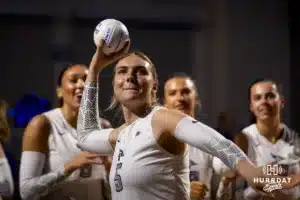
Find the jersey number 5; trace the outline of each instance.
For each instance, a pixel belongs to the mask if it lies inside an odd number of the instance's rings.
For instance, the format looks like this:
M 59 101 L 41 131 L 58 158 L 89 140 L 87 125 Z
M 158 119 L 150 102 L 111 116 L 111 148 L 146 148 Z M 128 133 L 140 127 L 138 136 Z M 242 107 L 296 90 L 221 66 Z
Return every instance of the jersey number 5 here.
M 116 171 L 114 179 L 115 184 L 115 188 L 117 192 L 119 192 L 123 190 L 122 180 L 120 175 L 118 174 L 118 170 L 121 169 L 122 165 L 122 163 L 118 163 L 116 167 Z

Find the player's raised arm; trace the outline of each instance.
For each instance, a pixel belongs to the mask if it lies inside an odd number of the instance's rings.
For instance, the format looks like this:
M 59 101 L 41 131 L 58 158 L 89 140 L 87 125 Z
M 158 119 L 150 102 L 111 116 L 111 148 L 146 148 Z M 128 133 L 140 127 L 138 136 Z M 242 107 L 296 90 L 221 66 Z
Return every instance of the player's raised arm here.
M 107 55 L 103 52 L 106 46 L 104 40 L 100 40 L 97 44 L 97 48 L 95 53 L 90 64 L 88 75 L 86 80 L 79 112 L 78 120 L 77 125 L 77 129 L 78 145 L 81 149 L 92 152 L 97 152 L 108 155 L 112 154 L 113 150 L 117 137 L 117 131 L 113 129 L 102 129 L 100 124 L 98 102 L 98 89 L 99 91 L 98 82 L 98 77 L 100 73 L 105 67 L 113 62 L 122 55 L 127 52 L 130 45 L 129 39 L 125 44 L 123 48 L 118 52 Z

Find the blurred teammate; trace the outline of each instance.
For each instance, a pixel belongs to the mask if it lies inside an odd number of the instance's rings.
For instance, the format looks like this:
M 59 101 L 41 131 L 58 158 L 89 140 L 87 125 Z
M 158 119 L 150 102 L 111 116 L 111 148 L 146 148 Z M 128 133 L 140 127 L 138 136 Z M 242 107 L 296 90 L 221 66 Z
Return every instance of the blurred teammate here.
M 171 77 L 167 80 L 164 86 L 164 107 L 171 109 L 178 110 L 192 117 L 195 117 L 195 113 L 198 105 L 199 106 L 200 102 L 196 87 L 193 80 L 188 76 L 184 74 L 179 74 Z M 190 167 L 191 194 L 191 199 L 211 199 L 211 182 L 213 170 L 212 167 L 213 156 L 202 151 L 196 148 L 189 145 Z
M 26 128 L 23 139 L 23 150 L 21 159 L 20 174 L 20 192 L 22 199 L 29 200 L 42 199 L 65 200 L 104 200 L 104 186 L 106 179 L 106 171 L 99 154 L 91 153 L 82 151 L 77 147 L 76 136 L 76 123 L 85 80 L 87 75 L 87 69 L 84 65 L 67 65 L 62 71 L 58 79 L 57 91 L 57 95 L 59 99 L 59 107 L 37 116 L 33 118 Z M 109 128 L 109 123 L 102 119 L 102 126 Z
M 250 110 L 253 115 L 253 124 L 243 129 L 241 134 L 238 134 L 235 138 L 235 142 L 249 157 L 257 166 L 261 166 L 269 164 L 284 164 L 283 167 L 287 169 L 289 173 L 298 173 L 300 168 L 299 162 L 300 156 L 299 146 L 300 144 L 298 133 L 297 133 L 285 125 L 281 120 L 281 115 L 284 104 L 284 98 L 280 87 L 275 81 L 268 79 L 261 79 L 254 82 L 250 85 L 249 91 Z M 247 200 L 258 199 L 267 199 L 266 197 L 262 197 L 249 186 L 245 189 L 243 187 L 243 182 L 237 180 L 237 190 L 235 195 L 237 199 L 242 198 Z M 274 194 L 276 200 L 293 200 L 300 197 L 299 186 L 289 190 L 277 190 Z

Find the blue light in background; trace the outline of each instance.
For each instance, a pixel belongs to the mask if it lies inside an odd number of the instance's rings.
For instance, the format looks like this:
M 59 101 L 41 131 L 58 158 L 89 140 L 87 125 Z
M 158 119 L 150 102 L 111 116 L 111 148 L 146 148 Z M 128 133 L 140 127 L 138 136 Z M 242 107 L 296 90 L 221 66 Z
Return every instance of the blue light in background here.
M 17 102 L 13 108 L 9 109 L 8 113 L 14 120 L 14 124 L 16 128 L 22 128 L 26 127 L 29 121 L 35 116 L 51 109 L 51 105 L 50 101 L 44 98 L 38 96 L 34 94 L 24 94 Z

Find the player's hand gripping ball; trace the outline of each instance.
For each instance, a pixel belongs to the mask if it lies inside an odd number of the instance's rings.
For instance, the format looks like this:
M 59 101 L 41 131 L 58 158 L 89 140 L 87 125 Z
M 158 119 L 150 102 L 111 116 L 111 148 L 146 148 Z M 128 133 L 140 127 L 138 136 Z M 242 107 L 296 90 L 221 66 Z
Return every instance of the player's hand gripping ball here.
M 105 42 L 103 50 L 104 54 L 108 55 L 117 52 L 123 48 L 125 44 L 129 39 L 129 33 L 127 27 L 121 22 L 117 20 L 113 19 L 106 19 L 102 21 L 96 26 L 94 33 L 94 42 L 97 47 L 102 39 L 105 41 Z

